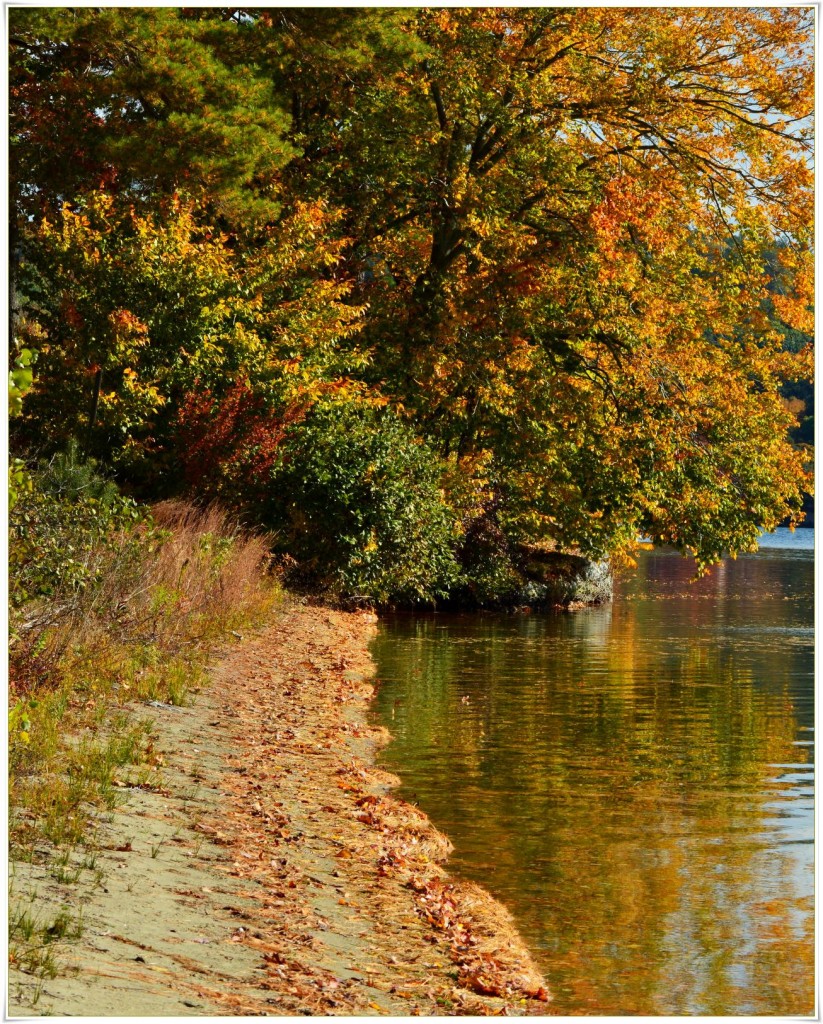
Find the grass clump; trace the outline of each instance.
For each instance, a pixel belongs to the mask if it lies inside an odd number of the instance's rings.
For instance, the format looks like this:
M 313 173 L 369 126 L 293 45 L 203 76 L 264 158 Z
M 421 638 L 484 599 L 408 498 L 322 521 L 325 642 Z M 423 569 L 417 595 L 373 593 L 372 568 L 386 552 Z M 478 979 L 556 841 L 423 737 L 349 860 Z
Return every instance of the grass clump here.
M 40 978 L 55 978 L 58 973 L 58 964 L 54 946 L 61 941 L 69 941 L 81 937 L 83 930 L 82 920 L 63 909 L 52 918 L 41 922 L 26 906 L 19 904 L 11 908 L 9 915 L 9 962 L 20 970 Z

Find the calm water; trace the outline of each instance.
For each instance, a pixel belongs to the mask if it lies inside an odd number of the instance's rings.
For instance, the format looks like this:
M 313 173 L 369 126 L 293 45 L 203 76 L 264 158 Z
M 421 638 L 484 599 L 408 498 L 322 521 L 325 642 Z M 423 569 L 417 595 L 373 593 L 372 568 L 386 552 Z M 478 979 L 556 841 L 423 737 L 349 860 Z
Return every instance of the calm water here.
M 403 779 L 402 795 L 416 801 L 456 845 L 450 869 L 484 884 L 508 906 L 554 990 L 553 1012 L 565 1014 L 811 1014 L 813 1008 L 813 571 L 812 530 L 765 539 L 761 552 L 722 564 L 709 578 L 690 585 L 691 564 L 671 553 L 644 553 L 635 578 L 620 584 L 614 605 L 572 614 L 398 616 L 385 619 L 373 650 L 381 682 L 374 714 L 396 737 L 382 760 Z

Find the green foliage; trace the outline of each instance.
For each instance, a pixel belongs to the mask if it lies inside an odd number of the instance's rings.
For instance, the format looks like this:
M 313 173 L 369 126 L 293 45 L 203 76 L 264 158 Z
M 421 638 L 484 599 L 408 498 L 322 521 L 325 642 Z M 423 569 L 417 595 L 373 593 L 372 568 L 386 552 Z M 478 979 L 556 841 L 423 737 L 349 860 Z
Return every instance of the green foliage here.
M 13 509 L 22 493 L 30 493 L 33 487 L 33 482 L 24 460 L 13 456 L 9 461 L 9 509 Z
M 431 448 L 391 411 L 334 405 L 315 411 L 304 423 L 289 430 L 284 443 L 281 465 L 272 478 L 271 525 L 284 525 L 283 546 L 325 585 L 348 594 L 364 594 L 379 602 L 390 600 L 429 601 L 448 592 L 460 575 L 453 551 L 457 533 L 454 513 L 446 504 L 441 486 L 443 469 Z
M 62 599 L 70 603 L 73 596 L 83 591 L 98 578 L 105 562 L 105 552 L 121 546 L 120 532 L 132 530 L 146 515 L 132 499 L 120 495 L 116 485 L 99 474 L 95 462 L 81 460 L 76 443 L 64 453 L 57 455 L 33 473 L 31 489 L 20 496 L 9 516 L 9 597 L 14 608 L 38 598 Z M 136 536 L 132 544 L 140 547 Z
M 16 417 L 22 412 L 24 395 L 31 389 L 34 379 L 32 368 L 37 359 L 37 352 L 24 348 L 14 356 L 9 374 L 9 417 Z M 11 457 L 9 461 L 8 477 L 9 483 L 9 508 L 13 509 L 20 495 L 31 491 L 33 486 L 32 480 L 24 461 L 16 457 Z
M 223 10 L 158 8 L 150 12 L 100 7 L 68 9 L 20 8 L 11 15 L 10 45 L 12 49 L 10 151 L 11 197 L 20 218 L 56 213 L 61 203 L 103 186 L 128 195 L 134 201 L 152 203 L 179 188 L 206 192 L 214 212 L 233 225 L 261 226 L 277 214 L 277 196 L 273 192 L 273 174 L 292 152 L 283 137 L 289 121 L 254 48 L 243 47 L 243 18 L 238 13 L 227 18 Z
M 37 359 L 37 353 L 28 348 L 24 348 L 13 357 L 12 368 L 9 373 L 9 416 L 18 416 L 22 410 L 23 397 L 33 384 L 33 365 Z

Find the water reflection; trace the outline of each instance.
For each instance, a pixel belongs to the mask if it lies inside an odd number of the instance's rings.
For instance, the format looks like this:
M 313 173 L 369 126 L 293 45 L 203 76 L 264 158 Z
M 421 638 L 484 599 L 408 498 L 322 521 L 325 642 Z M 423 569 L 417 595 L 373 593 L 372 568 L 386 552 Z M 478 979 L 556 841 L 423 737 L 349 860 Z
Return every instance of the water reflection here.
M 812 794 L 812 556 L 775 550 L 727 563 L 710 578 L 689 585 L 690 564 L 669 554 L 645 555 L 636 578 L 622 584 L 614 605 L 573 615 L 397 617 L 386 622 L 374 649 L 381 683 L 376 712 L 396 736 L 384 759 L 404 780 L 404 795 L 416 799 L 456 844 L 452 868 L 485 884 L 507 904 L 553 985 L 556 1012 L 575 1014 L 800 1014 L 812 1012 L 813 928 Z

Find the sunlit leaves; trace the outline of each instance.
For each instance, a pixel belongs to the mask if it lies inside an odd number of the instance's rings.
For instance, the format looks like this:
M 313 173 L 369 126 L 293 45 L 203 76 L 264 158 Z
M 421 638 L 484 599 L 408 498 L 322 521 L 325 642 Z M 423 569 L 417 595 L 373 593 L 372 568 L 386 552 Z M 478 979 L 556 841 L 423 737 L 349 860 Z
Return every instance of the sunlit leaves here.
M 102 456 L 134 466 L 164 451 L 174 461 L 180 410 L 208 396 L 208 415 L 221 439 L 239 389 L 248 387 L 262 427 L 333 394 L 353 404 L 389 403 L 441 457 L 455 494 L 467 492 L 512 542 L 548 539 L 595 554 L 630 552 L 638 531 L 696 553 L 700 566 L 752 543 L 758 528 L 795 516 L 809 479 L 786 434 L 794 422 L 779 394 L 785 380 L 809 376 L 812 326 L 811 16 L 805 8 L 480 8 L 275 10 L 19 11 L 13 61 L 13 174 L 29 317 L 47 340 L 40 348 L 49 383 L 32 394 L 31 412 L 52 447 L 65 430 L 87 432 Z
M 195 203 L 174 197 L 157 213 L 143 213 L 98 192 L 76 210 L 65 205 L 57 221 L 43 221 L 23 271 L 29 287 L 41 294 L 36 316 L 43 335 L 44 386 L 32 394 L 31 415 L 41 419 L 53 442 L 93 429 L 97 447 L 111 460 L 127 455 L 130 462 L 164 444 L 183 393 L 194 389 L 223 391 L 239 374 L 251 379 L 258 392 L 289 401 L 298 395 L 304 397 L 362 365 L 365 357 L 351 341 L 341 352 L 339 343 L 355 334 L 363 310 L 346 302 L 348 284 L 327 271 L 335 265 L 341 243 L 327 240 L 329 218 L 321 204 L 300 204 L 267 233 L 265 240 L 254 249 L 239 252 L 219 230 L 204 226 Z M 90 423 L 93 395 L 99 386 L 94 423 Z

